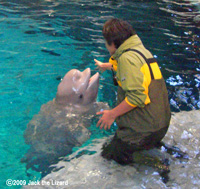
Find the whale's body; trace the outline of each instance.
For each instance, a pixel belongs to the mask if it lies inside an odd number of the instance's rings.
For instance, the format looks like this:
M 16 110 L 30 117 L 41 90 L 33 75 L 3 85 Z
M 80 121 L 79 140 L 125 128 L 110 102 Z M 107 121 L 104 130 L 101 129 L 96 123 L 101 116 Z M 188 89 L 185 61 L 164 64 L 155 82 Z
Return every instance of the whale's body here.
M 46 168 L 57 159 L 71 153 L 73 147 L 82 145 L 86 141 L 90 138 L 90 130 L 87 128 L 91 126 L 91 119 L 97 111 L 109 108 L 106 104 L 100 102 L 96 102 L 97 92 L 98 94 L 99 79 L 99 75 L 97 72 L 94 76 L 90 77 L 90 70 L 89 68 L 81 72 L 75 69 L 71 70 L 66 74 L 61 82 L 58 87 L 56 98 L 46 104 L 42 105 L 40 112 L 36 115 L 33 118 L 28 124 L 24 134 L 26 144 L 30 145 L 30 149 L 21 161 L 27 163 L 27 169 L 31 168 L 44 173 Z

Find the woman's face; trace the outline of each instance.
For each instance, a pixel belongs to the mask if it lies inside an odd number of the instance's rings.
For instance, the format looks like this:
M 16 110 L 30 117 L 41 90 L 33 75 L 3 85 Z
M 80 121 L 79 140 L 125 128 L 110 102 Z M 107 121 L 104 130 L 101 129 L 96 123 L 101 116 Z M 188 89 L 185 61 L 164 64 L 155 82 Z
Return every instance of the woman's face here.
M 110 54 L 112 56 L 115 52 L 117 50 L 113 42 L 110 46 L 107 42 L 107 40 L 105 43 L 106 47 Z

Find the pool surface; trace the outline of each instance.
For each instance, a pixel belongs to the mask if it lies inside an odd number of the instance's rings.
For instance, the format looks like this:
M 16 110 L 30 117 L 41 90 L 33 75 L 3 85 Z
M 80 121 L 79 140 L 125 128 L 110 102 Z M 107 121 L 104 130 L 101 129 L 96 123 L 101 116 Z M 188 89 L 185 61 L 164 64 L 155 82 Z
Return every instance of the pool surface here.
M 78 0 L 74 1 L 70 0 L 33 0 L 29 2 L 25 0 L 0 0 L 0 62 L 0 80 L 0 99 L 1 103 L 0 116 L 0 151 L 1 157 L 0 170 L 1 174 L 0 183 L 0 188 L 7 188 L 6 183 L 6 179 L 25 180 L 39 180 L 42 174 L 32 170 L 26 170 L 26 165 L 20 162 L 21 159 L 30 147 L 25 144 L 23 136 L 26 126 L 33 116 L 39 112 L 41 106 L 54 98 L 60 80 L 69 69 L 77 68 L 81 71 L 90 66 L 93 75 L 96 71 L 93 59 L 95 58 L 104 62 L 108 61 L 109 55 L 106 49 L 102 35 L 102 27 L 105 21 L 112 17 L 116 17 L 124 19 L 130 22 L 136 30 L 147 49 L 149 49 L 157 59 L 166 82 L 169 93 L 169 101 L 173 112 L 187 111 L 200 109 L 200 5 L 198 0 L 191 0 L 187 1 L 181 0 L 174 1 L 166 0 L 150 1 L 152 0 L 135 1 L 123 0 L 115 1 L 109 0 L 105 1 L 97 0 Z M 116 101 L 116 87 L 111 83 L 112 75 L 108 72 L 101 74 L 99 91 L 97 101 L 107 102 L 112 108 Z M 93 138 L 97 138 L 110 135 L 117 128 L 114 127 L 108 132 L 102 130 L 94 129 L 96 123 L 94 120 L 91 128 L 93 128 Z

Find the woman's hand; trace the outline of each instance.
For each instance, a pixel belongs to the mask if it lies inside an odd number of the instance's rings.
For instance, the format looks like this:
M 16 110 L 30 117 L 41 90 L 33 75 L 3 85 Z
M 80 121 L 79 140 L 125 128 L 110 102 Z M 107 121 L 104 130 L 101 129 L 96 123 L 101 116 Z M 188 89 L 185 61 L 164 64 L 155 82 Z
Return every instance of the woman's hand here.
M 95 64 L 100 71 L 103 72 L 107 70 L 107 69 L 111 69 L 112 68 L 112 64 L 110 63 L 103 63 L 95 59 L 94 58 Z
M 98 115 L 104 114 L 103 115 L 99 121 L 98 120 L 97 127 L 101 126 L 100 127 L 100 129 L 104 128 L 105 130 L 110 129 L 111 125 L 112 125 L 116 118 L 116 117 L 112 112 L 111 110 L 105 110 L 103 111 L 95 113 Z
M 103 68 L 103 64 L 105 64 L 101 62 L 95 59 L 94 58 L 95 64 L 100 71 L 103 72 L 107 69 L 105 68 Z
M 123 100 L 119 105 L 114 108 L 110 110 L 106 110 L 99 112 L 95 113 L 98 115 L 104 114 L 103 115 L 100 119 L 97 124 L 97 127 L 101 126 L 100 127 L 100 129 L 104 128 L 106 131 L 106 129 L 110 129 L 110 128 L 112 124 L 118 116 L 121 116 L 137 107 L 137 106 L 134 105 L 132 106 L 127 103 L 126 100 Z

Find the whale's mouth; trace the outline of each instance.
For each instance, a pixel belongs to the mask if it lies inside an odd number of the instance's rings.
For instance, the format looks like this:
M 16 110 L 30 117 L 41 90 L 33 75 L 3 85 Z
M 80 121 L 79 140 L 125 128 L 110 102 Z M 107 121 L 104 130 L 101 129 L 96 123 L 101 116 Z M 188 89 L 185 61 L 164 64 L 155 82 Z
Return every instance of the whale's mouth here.
M 88 84 L 87 89 L 91 88 L 93 85 L 97 85 L 97 83 L 99 80 L 99 74 L 97 71 L 97 73 L 90 77 L 89 80 Z
M 98 72 L 92 76 L 91 77 L 91 72 L 90 68 L 88 68 L 86 69 L 82 72 L 84 80 L 83 78 L 82 81 L 82 86 L 84 86 L 83 89 L 84 87 L 83 91 L 87 91 L 91 89 L 91 90 L 95 88 L 96 90 L 96 86 L 100 85 L 98 84 L 99 82 L 99 74 Z
M 99 81 L 99 74 L 98 72 L 92 76 L 91 77 L 91 73 L 90 69 L 87 69 L 89 78 L 88 79 L 88 83 L 86 89 L 84 93 L 84 100 L 83 104 L 88 104 L 95 101 L 96 98 L 98 93 Z

